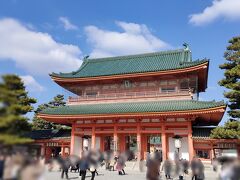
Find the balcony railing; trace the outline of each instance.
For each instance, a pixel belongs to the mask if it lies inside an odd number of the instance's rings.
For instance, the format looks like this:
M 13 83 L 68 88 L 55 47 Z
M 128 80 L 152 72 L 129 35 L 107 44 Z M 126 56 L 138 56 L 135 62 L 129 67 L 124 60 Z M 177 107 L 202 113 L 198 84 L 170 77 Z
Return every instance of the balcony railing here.
M 72 103 L 84 101 L 105 100 L 124 99 L 144 98 L 158 97 L 185 96 L 190 96 L 189 90 L 181 89 L 182 90 L 174 91 L 168 91 L 160 92 L 154 91 L 136 92 L 132 92 L 114 93 L 103 94 L 93 95 L 89 95 L 73 97 L 69 97 L 68 102 L 68 103 Z

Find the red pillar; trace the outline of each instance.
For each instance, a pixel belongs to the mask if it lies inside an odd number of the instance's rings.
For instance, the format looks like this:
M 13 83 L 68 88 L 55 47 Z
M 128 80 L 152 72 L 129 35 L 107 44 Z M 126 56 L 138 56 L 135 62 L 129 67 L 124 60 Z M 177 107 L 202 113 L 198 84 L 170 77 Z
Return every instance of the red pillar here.
M 169 155 L 169 136 L 170 135 L 166 134 L 166 156 L 168 159 Z
M 142 144 L 141 142 L 142 147 L 141 150 L 142 156 L 145 160 L 146 158 L 145 152 L 147 152 L 147 138 L 146 134 L 142 134 L 141 139 Z
M 165 125 L 162 125 L 162 132 L 161 136 L 162 144 L 162 150 L 163 160 L 166 160 L 167 158 L 167 139 L 165 131 Z
M 188 144 L 189 158 L 190 162 L 193 158 L 194 154 L 193 140 L 192 137 L 192 126 L 191 122 L 189 122 L 188 127 Z
M 93 127 L 92 130 L 92 134 L 91 145 L 91 149 L 95 150 L 96 144 L 96 140 L 95 127 Z
M 100 151 L 102 151 L 103 153 L 104 149 L 104 136 L 100 136 Z
M 118 136 L 120 144 L 119 142 L 119 148 L 120 152 L 124 152 L 125 151 L 125 147 L 126 143 L 125 140 L 125 136 L 126 135 L 122 134 Z
M 51 147 L 46 147 L 46 152 L 45 157 L 47 162 L 51 157 L 52 151 Z
M 138 124 L 137 127 L 137 151 L 138 155 L 137 153 L 137 159 L 140 161 L 142 157 L 141 154 L 142 149 L 141 146 L 142 143 L 141 142 L 142 138 L 141 140 L 141 133 L 140 124 Z
M 118 126 L 114 125 L 114 132 L 113 136 L 114 146 L 114 156 L 117 155 L 118 151 L 118 140 L 117 131 L 117 127 Z
M 70 154 L 73 155 L 74 153 L 74 148 L 75 134 L 75 124 L 72 124 L 71 138 L 70 147 Z

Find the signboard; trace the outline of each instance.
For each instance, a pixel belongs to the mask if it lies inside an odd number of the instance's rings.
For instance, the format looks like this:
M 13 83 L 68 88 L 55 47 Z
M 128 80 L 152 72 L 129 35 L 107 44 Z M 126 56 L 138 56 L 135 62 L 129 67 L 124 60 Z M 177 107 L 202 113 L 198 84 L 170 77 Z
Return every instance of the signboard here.
M 46 144 L 46 146 L 51 147 L 56 147 L 60 145 L 56 142 L 50 142 Z
M 161 144 L 161 137 L 150 137 L 150 144 Z

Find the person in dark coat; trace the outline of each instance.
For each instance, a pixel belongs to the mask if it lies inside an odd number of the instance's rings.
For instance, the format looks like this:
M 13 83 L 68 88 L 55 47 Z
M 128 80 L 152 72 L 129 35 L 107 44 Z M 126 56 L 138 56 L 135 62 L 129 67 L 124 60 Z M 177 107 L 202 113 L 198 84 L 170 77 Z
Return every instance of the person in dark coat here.
M 154 157 L 157 161 L 162 162 L 162 151 L 156 150 L 154 153 Z
M 159 178 L 159 161 L 153 158 L 148 158 L 146 164 L 147 168 L 146 179 L 149 180 L 158 180 Z
M 192 180 L 197 179 L 197 172 L 198 174 L 197 170 L 198 172 L 197 166 L 198 168 L 198 159 L 197 158 L 193 158 L 191 162 L 192 177 Z
M 89 154 L 88 160 L 89 162 L 89 169 L 92 175 L 91 178 L 91 180 L 94 180 L 96 173 L 98 176 L 97 169 L 99 161 L 99 153 L 94 151 L 91 151 Z
M 80 161 L 79 165 L 80 171 L 79 176 L 81 176 L 81 180 L 85 180 L 87 169 L 89 169 L 89 165 L 88 161 L 86 157 L 83 157 Z
M 194 158 L 191 163 L 192 175 L 193 173 L 192 178 L 192 180 L 203 180 L 205 179 L 204 170 L 204 166 L 201 160 L 196 158 Z
M 61 173 L 61 177 L 63 180 L 64 177 L 64 173 L 66 177 L 67 180 L 68 178 L 68 171 L 70 167 L 70 162 L 69 158 L 67 158 L 63 160 L 61 166 L 62 171 Z
M 197 166 L 198 166 L 197 180 L 204 180 L 205 178 L 204 170 L 204 166 L 201 160 L 199 158 Z
M 163 166 L 164 171 L 166 179 L 171 179 L 172 165 L 171 161 L 168 159 L 164 161 Z
M 180 175 L 181 167 L 181 161 L 179 160 L 175 160 L 175 175 L 178 176 Z
M 187 174 L 188 174 L 189 165 L 189 161 L 185 159 L 186 160 L 182 160 L 182 164 L 184 173 Z

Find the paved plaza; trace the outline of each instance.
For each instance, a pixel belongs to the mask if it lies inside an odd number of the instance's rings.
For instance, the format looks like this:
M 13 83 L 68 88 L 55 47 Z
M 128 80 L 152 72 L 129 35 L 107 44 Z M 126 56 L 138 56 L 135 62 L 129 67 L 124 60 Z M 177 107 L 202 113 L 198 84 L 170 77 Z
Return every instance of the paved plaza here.
M 117 171 L 110 171 L 103 169 L 105 168 L 99 168 L 98 171 L 99 175 L 95 177 L 95 180 L 145 180 L 146 178 L 146 172 L 140 172 L 136 170 L 132 170 L 128 168 L 126 168 L 126 175 L 118 175 Z M 205 168 L 205 174 L 206 180 L 217 180 L 217 173 L 213 172 L 209 165 L 206 167 Z M 47 172 L 45 175 L 45 179 L 48 180 L 56 180 L 60 179 L 61 174 L 60 171 L 54 171 L 52 172 Z M 71 173 L 70 171 L 69 175 L 69 179 L 81 179 L 78 173 Z M 86 178 L 86 180 L 90 180 L 91 178 L 91 174 L 92 173 L 88 172 Z M 191 178 L 191 173 L 184 178 L 186 180 L 190 180 Z M 159 179 L 165 179 L 163 172 L 161 172 L 161 178 Z M 177 177 L 173 179 L 175 180 L 179 179 Z

